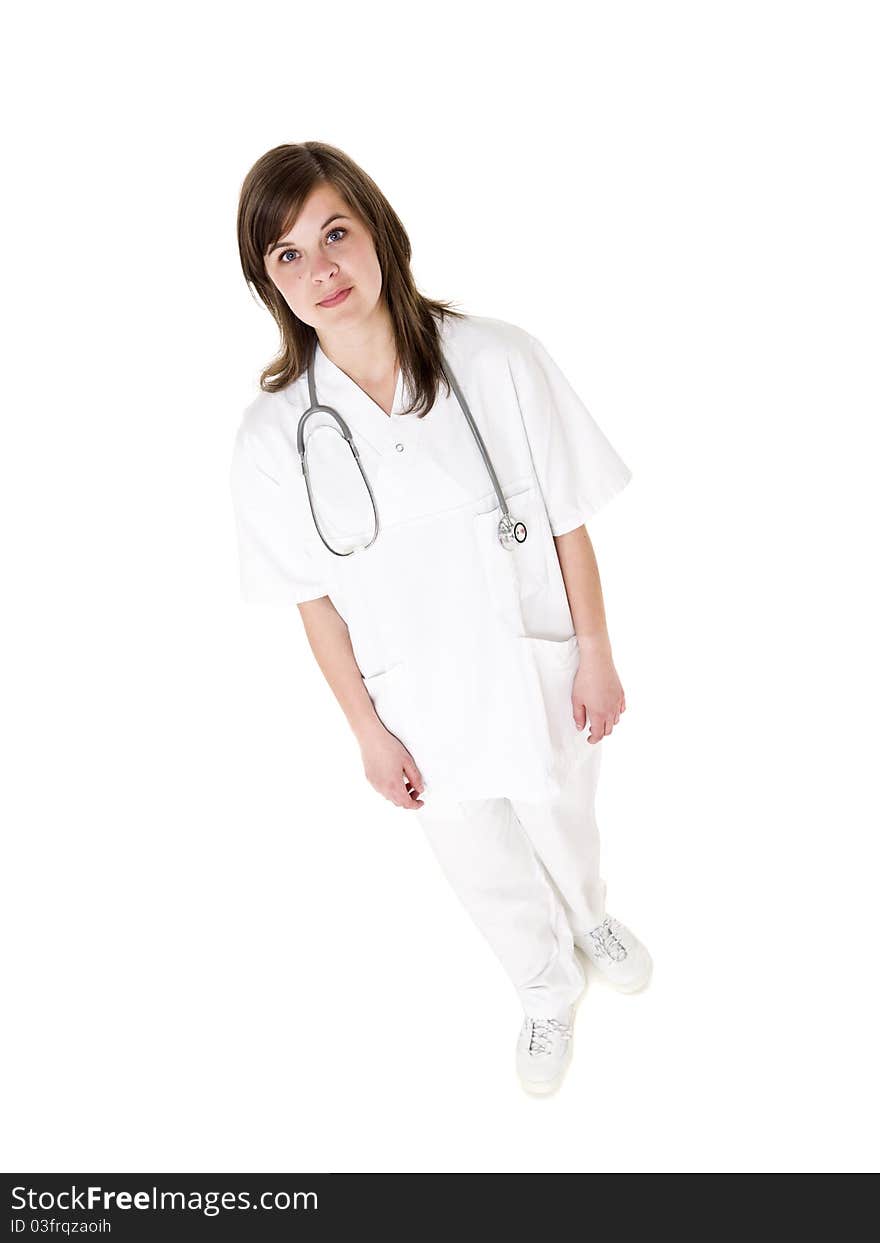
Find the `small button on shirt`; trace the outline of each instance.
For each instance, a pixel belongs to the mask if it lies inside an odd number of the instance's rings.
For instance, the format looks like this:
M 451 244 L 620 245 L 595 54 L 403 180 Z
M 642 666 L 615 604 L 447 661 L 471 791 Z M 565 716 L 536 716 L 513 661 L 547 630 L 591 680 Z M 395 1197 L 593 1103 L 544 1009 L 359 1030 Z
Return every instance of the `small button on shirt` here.
M 338 556 L 325 545 L 312 517 L 296 444 L 298 421 L 310 404 L 306 373 L 277 394 L 261 393 L 244 413 L 235 441 L 230 477 L 237 525 L 242 598 L 247 602 L 290 605 L 327 595 L 348 626 L 355 658 L 380 720 L 408 747 L 426 782 L 425 797 L 460 799 L 503 797 L 537 800 L 553 797 L 589 743 L 574 723 L 570 696 L 580 654 L 553 537 L 580 527 L 628 483 L 632 474 L 540 341 L 522 329 L 499 319 L 469 315 L 439 323 L 441 347 L 481 433 L 514 522 L 523 522 L 527 539 L 506 549 L 497 538 L 502 512 L 477 443 L 453 392 L 441 380 L 434 404 L 425 417 L 402 413 L 411 401 L 401 372 L 390 416 L 317 347 L 314 374 L 318 402 L 336 409 L 349 427 L 378 512 L 378 538 L 372 504 L 353 454 L 327 417 L 311 416 L 306 425 L 305 447 L 313 502 L 320 529 Z

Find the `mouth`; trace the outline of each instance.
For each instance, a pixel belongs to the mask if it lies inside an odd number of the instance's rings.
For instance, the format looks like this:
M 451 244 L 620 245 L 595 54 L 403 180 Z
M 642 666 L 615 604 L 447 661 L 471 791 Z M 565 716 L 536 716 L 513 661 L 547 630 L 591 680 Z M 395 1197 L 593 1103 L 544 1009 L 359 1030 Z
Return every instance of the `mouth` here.
M 351 290 L 351 287 L 346 287 L 335 294 L 317 304 L 318 306 L 329 307 L 336 306 L 346 299 Z

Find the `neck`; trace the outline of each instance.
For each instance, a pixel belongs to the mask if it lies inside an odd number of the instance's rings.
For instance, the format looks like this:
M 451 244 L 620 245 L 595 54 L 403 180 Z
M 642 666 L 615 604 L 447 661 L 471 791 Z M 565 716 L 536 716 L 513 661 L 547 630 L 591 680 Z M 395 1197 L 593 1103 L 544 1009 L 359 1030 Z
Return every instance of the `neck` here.
M 384 302 L 380 302 L 369 317 L 353 325 L 330 332 L 318 333 L 319 344 L 325 355 L 359 385 L 380 385 L 397 371 L 397 352 L 391 317 Z

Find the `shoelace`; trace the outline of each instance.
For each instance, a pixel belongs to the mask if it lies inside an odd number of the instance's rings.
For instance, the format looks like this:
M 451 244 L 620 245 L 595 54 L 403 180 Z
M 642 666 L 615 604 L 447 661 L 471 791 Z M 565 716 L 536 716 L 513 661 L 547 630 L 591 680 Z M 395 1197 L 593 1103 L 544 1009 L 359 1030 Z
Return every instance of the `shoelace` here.
M 572 1037 L 572 1030 L 570 1025 L 553 1018 L 545 1019 L 533 1018 L 525 1020 L 529 1026 L 529 1038 L 527 1048 L 529 1054 L 543 1055 L 552 1053 L 552 1042 L 554 1033 L 558 1034 L 565 1042 Z
M 608 916 L 599 927 L 593 930 L 589 934 L 594 946 L 594 950 L 598 957 L 604 956 L 616 961 L 622 961 L 627 955 L 627 949 L 617 934 L 622 930 L 618 920 Z

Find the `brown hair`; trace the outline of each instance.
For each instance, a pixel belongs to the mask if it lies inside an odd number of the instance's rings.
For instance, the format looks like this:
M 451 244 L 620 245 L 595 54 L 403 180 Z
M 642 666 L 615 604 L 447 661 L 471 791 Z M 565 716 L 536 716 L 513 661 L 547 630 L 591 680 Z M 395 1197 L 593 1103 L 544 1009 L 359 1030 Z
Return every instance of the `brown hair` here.
M 259 377 L 262 391 L 278 392 L 304 373 L 318 334 L 295 315 L 265 270 L 265 255 L 292 226 L 312 190 L 324 182 L 333 185 L 353 213 L 360 216 L 371 233 L 382 275 L 382 293 L 391 317 L 402 374 L 415 398 L 405 413 L 427 414 L 435 402 L 438 384 L 446 379 L 442 367 L 438 319 L 447 315 L 464 318 L 449 302 L 431 300 L 418 292 L 410 269 L 411 243 L 401 221 L 374 181 L 344 151 L 317 141 L 280 145 L 263 154 L 246 174 L 240 193 L 237 229 L 241 265 L 246 280 L 275 319 L 281 334 L 281 351 Z

